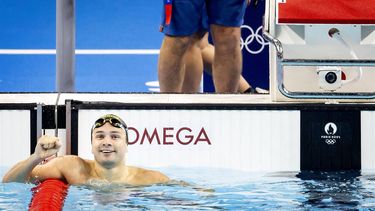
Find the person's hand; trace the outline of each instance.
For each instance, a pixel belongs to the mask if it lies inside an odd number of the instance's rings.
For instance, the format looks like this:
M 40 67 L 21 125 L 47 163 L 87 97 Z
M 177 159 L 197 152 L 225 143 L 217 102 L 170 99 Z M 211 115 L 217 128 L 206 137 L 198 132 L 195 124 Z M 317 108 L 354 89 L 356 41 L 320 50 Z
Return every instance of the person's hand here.
M 41 160 L 43 160 L 51 156 L 56 154 L 61 146 L 61 143 L 60 143 L 58 138 L 57 137 L 49 136 L 43 136 L 38 139 L 38 142 L 36 146 L 34 154 Z
M 251 3 L 251 0 L 246 0 L 247 1 L 247 5 L 248 7 Z

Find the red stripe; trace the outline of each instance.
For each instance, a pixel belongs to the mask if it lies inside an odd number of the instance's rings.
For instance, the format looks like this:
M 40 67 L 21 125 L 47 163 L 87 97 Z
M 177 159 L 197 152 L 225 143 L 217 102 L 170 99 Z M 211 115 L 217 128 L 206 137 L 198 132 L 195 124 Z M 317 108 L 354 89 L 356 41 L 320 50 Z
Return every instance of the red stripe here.
M 166 18 L 165 20 L 165 24 L 169 25 L 171 23 L 172 13 L 172 4 L 169 4 L 165 5 L 165 14 Z

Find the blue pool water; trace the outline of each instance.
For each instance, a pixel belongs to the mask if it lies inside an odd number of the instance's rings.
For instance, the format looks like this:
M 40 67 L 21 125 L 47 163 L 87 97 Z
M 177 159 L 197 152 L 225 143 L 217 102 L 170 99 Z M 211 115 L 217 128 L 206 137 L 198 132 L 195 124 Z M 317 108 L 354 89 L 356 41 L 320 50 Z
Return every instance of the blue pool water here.
M 353 209 L 370 210 L 375 209 L 375 173 L 350 172 L 318 173 L 307 172 L 303 173 L 293 172 L 269 173 L 250 173 L 220 169 L 210 169 L 196 168 L 192 169 L 178 168 L 165 168 L 161 170 L 173 179 L 180 180 L 190 183 L 190 186 L 175 185 L 156 185 L 145 187 L 129 187 L 116 185 L 70 186 L 65 203 L 64 210 L 146 210 L 209 210 L 213 209 L 224 210 L 281 210 L 332 209 L 349 210 Z M 0 184 L 0 210 L 27 210 L 32 194 L 30 190 L 34 185 L 26 184 L 11 183 L 7 184 Z M 7 168 L 0 168 L 0 175 L 3 176 Z

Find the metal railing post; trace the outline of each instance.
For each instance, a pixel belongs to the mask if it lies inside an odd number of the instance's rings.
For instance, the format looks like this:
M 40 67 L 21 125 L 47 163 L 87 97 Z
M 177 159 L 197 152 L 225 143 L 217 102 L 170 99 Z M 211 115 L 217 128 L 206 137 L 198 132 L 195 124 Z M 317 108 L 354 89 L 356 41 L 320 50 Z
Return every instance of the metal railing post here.
M 57 92 L 75 92 L 75 0 L 56 0 L 56 88 Z

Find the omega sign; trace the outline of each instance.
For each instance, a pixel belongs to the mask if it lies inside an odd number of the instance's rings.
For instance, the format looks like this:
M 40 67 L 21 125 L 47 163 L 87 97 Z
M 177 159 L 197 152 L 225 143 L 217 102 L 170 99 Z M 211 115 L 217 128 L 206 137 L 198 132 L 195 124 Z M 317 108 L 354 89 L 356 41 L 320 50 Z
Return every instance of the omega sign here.
M 207 145 L 211 145 L 211 141 L 206 131 L 203 126 L 200 130 L 194 130 L 188 127 L 177 128 L 171 127 L 156 128 L 150 129 L 146 128 L 142 129 L 138 129 L 133 127 L 128 127 L 129 139 L 129 145 L 139 144 L 140 145 L 146 144 L 159 145 L 198 145 L 202 144 Z

